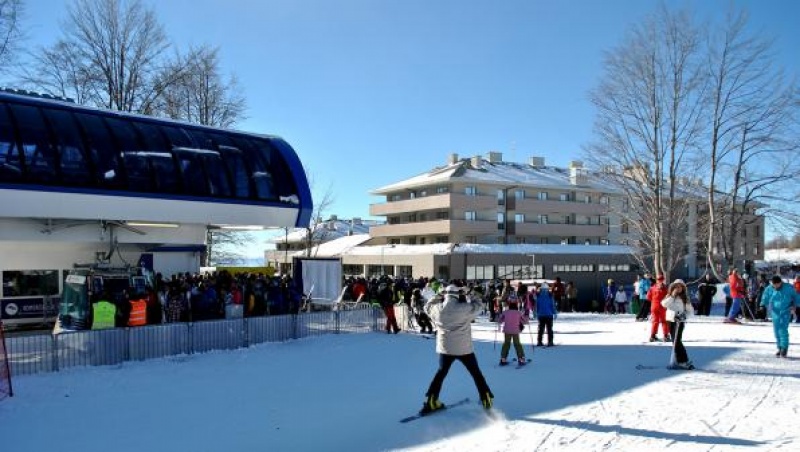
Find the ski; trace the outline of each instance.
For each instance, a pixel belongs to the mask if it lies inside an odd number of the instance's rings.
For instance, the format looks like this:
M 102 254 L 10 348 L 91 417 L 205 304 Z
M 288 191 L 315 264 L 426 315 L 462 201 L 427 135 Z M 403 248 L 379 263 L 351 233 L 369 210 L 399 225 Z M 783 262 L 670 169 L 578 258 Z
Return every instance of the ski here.
M 419 413 L 411 416 L 409 416 L 400 420 L 400 423 L 405 423 L 420 419 L 421 418 L 430 416 L 467 403 L 471 400 L 467 397 L 449 405 L 445 404 L 444 408 L 437 410 L 424 414 Z
M 636 367 L 637 370 L 656 370 L 660 369 L 673 370 L 698 370 L 695 366 L 690 369 L 676 366 L 667 365 L 669 366 L 661 366 L 649 365 L 637 364 Z

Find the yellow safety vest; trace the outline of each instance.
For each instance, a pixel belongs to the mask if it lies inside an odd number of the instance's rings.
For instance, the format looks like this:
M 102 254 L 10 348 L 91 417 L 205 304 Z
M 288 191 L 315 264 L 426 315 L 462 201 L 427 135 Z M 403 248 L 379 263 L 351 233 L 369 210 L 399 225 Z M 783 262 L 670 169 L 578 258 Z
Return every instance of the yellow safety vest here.
M 103 300 L 93 304 L 93 317 L 92 328 L 93 330 L 113 328 L 115 327 L 116 306 L 108 301 Z

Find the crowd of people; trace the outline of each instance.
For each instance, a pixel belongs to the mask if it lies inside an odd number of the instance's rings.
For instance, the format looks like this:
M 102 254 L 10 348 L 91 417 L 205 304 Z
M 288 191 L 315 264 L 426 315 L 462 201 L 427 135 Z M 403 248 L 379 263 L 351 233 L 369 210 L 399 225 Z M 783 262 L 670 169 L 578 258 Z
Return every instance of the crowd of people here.
M 264 274 L 248 273 L 232 274 L 226 271 L 204 274 L 176 274 L 167 279 L 158 272 L 153 281 L 142 293 L 136 293 L 131 289 L 126 289 L 115 295 L 105 292 L 94 294 L 92 298 L 93 307 L 90 323 L 92 329 L 159 324 L 286 314 L 299 311 L 303 306 L 304 296 L 301 289 L 296 287 L 291 277 L 270 277 Z

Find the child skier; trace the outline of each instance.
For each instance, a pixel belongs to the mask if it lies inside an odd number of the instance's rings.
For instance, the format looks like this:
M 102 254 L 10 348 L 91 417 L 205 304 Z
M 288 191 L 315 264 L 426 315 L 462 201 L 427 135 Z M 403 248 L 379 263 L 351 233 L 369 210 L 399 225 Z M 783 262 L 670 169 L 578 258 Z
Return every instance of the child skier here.
M 524 349 L 520 341 L 520 334 L 523 325 L 527 325 L 530 319 L 520 311 L 516 299 L 508 302 L 508 309 L 500 314 L 498 321 L 498 330 L 502 323 L 502 330 L 504 334 L 504 342 L 501 349 L 501 353 L 500 366 L 508 365 L 507 358 L 510 348 L 511 342 L 513 342 L 519 365 L 523 365 L 527 362 L 524 353 Z
M 554 346 L 553 329 L 553 321 L 556 314 L 556 309 L 554 301 L 549 292 L 549 287 L 547 283 L 542 283 L 536 301 L 536 313 L 538 320 L 538 327 L 537 346 L 543 346 L 543 336 L 546 328 L 548 339 L 547 347 Z
M 683 369 L 690 370 L 694 369 L 692 362 L 688 359 L 688 355 L 682 341 L 682 337 L 685 326 L 686 317 L 694 314 L 693 307 L 689 300 L 687 287 L 682 279 L 676 279 L 670 285 L 668 289 L 668 295 L 661 301 L 660 306 L 665 309 L 665 319 L 668 323 L 673 341 L 673 353 L 670 360 L 670 369 Z
M 426 301 L 421 292 L 418 288 L 413 290 L 411 297 L 411 304 L 416 321 L 420 328 L 420 333 L 432 333 L 434 332 L 430 317 L 425 313 L 424 308 Z

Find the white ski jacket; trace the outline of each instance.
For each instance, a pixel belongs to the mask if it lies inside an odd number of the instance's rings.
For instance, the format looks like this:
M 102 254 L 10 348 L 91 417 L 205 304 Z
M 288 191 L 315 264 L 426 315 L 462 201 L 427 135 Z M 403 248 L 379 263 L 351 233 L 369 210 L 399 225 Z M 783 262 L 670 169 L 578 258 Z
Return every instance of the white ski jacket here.
M 437 353 L 456 356 L 467 355 L 474 352 L 471 334 L 471 324 L 483 307 L 481 302 L 477 299 L 464 302 L 459 300 L 459 294 L 463 294 L 463 290 L 451 284 L 442 293 L 443 297 L 434 297 L 425 306 L 426 313 L 430 316 L 438 331 L 436 349 Z
M 685 306 L 681 299 L 668 296 L 662 300 L 661 304 L 666 310 L 666 321 L 674 323 L 676 314 L 684 314 L 684 319 L 694 314 L 694 310 L 692 304 L 688 302 Z

